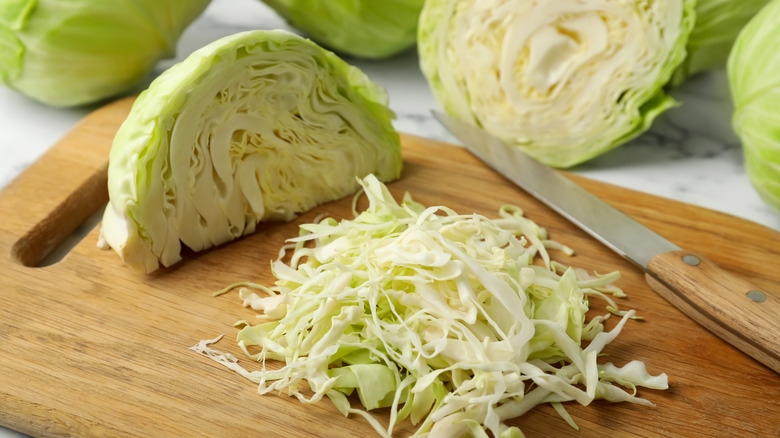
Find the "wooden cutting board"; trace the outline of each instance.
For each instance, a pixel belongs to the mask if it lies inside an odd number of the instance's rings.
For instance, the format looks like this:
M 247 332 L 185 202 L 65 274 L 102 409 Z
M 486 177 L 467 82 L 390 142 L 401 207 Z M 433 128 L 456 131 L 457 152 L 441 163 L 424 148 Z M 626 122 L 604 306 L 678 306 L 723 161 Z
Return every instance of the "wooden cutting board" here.
M 0 424 L 36 436 L 278 436 L 367 437 L 376 435 L 363 419 L 342 417 L 328 401 L 306 406 L 286 395 L 258 395 L 254 384 L 189 349 L 200 340 L 227 335 L 216 347 L 242 356 L 234 341 L 234 321 L 252 318 L 253 312 L 242 307 L 235 293 L 214 298 L 211 293 L 237 281 L 273 282 L 268 267 L 284 240 L 297 234 L 297 225 L 323 213 L 350 218 L 351 198 L 324 205 L 290 223 L 266 223 L 256 234 L 201 254 L 187 254 L 182 264 L 147 276 L 136 275 L 123 265 L 114 252 L 97 249 L 97 226 L 62 261 L 46 267 L 32 267 L 69 233 L 106 202 L 106 162 L 113 134 L 129 110 L 131 100 L 122 100 L 92 113 L 0 194 L 0 276 Z M 636 309 L 645 321 L 630 321 L 616 341 L 606 348 L 604 359 L 620 364 L 633 359 L 643 360 L 652 374 L 667 372 L 671 388 L 666 391 L 640 390 L 639 395 L 656 403 L 655 408 L 598 401 L 586 407 L 571 403 L 566 406 L 581 430 L 571 429 L 552 409 L 544 405 L 511 422 L 531 437 L 556 436 L 780 436 L 780 376 L 710 334 L 652 292 L 642 273 L 481 164 L 462 148 L 405 135 L 404 140 L 405 167 L 402 178 L 388 187 L 397 197 L 409 190 L 415 199 L 427 205 L 447 205 L 462 213 L 479 212 L 494 217 L 499 206 L 508 202 L 521 206 L 529 217 L 548 229 L 550 236 L 576 249 L 573 257 L 555 254 L 563 263 L 601 272 L 620 270 L 623 275 L 618 284 L 629 294 L 620 307 Z M 780 289 L 780 233 L 731 216 L 569 175 L 575 181 L 684 248 L 700 250 L 723 267 L 767 290 Z M 397 436 L 408 436 L 415 428 L 405 422 Z M 603 307 L 595 302 L 593 312 L 603 313 Z

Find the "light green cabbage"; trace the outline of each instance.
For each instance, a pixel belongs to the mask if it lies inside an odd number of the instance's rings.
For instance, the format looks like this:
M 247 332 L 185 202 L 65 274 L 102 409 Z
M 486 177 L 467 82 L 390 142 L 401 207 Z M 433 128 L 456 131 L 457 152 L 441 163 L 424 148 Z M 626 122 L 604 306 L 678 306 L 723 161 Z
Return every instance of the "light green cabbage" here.
M 54 106 L 70 106 L 91 103 L 126 92 L 146 78 L 160 59 L 174 56 L 177 41 L 182 32 L 206 8 L 210 0 L 5 0 L 0 3 L 0 80 L 12 88 L 36 100 Z
M 308 40 L 284 31 L 251 31 L 225 37 L 197 51 L 159 76 L 136 100 L 129 115 L 117 133 L 110 154 L 108 174 L 109 202 L 102 221 L 100 245 L 112 247 L 135 271 L 147 272 L 179 262 L 182 244 L 197 252 L 253 232 L 260 220 L 288 220 L 318 204 L 352 194 L 359 186 L 355 179 L 374 172 L 382 181 L 398 178 L 402 166 L 399 136 L 391 124 L 394 114 L 387 106 L 387 93 L 356 68 Z
M 415 46 L 418 18 L 425 0 L 262 0 L 276 11 L 294 27 L 304 32 L 315 41 L 341 54 L 370 59 L 378 59 L 390 57 Z
M 640 3 L 612 0 L 588 1 L 560 0 L 521 1 L 507 0 L 428 0 L 421 14 L 418 42 L 421 67 L 439 104 L 450 115 L 479 126 L 510 144 L 520 147 L 539 160 L 556 167 L 569 167 L 590 159 L 632 139 L 649 128 L 655 117 L 677 103 L 662 90 L 685 56 L 685 48 L 694 20 L 694 0 L 654 0 Z
M 770 0 L 696 0 L 695 13 L 695 25 L 690 35 L 687 45 L 687 56 L 675 74 L 674 82 L 679 84 L 691 76 L 703 71 L 725 67 L 730 51 L 739 32 L 749 21 Z
M 651 404 L 635 395 L 636 386 L 667 389 L 667 375 L 650 376 L 642 362 L 632 360 L 622 367 L 596 362 L 605 347 L 618 335 L 635 311 L 619 312 L 608 294 L 623 295 L 612 283 L 620 276 L 617 271 L 598 278 L 551 260 L 548 248 L 571 254 L 571 249 L 549 240 L 544 229 L 525 217 L 517 207 L 505 206 L 496 220 L 476 214 L 460 215 L 445 207 L 425 207 L 407 196 L 400 205 L 372 174 L 362 181 L 370 206 L 353 220 L 329 220 L 301 225 L 301 236 L 291 239 L 289 263 L 277 259 L 271 267 L 278 281 L 271 287 L 242 283 L 239 294 L 245 305 L 258 311 L 266 323 L 239 322 L 238 345 L 260 365 L 250 372 L 237 358 L 209 346 L 220 339 L 202 341 L 192 348 L 257 383 L 261 394 L 285 392 L 308 403 L 328 397 L 344 415 L 354 414 L 365 417 L 381 436 L 392 436 L 395 424 L 408 418 L 418 426 L 415 436 L 443 437 L 480 436 L 508 437 L 521 435 L 519 430 L 504 423 L 539 404 L 552 403 L 567 420 L 571 421 L 559 403 L 570 400 L 586 405 L 595 399 Z M 609 314 L 586 319 L 590 296 L 606 298 L 613 312 L 623 317 L 607 332 L 603 323 Z M 383 424 L 367 411 L 389 406 L 391 423 Z M 364 410 L 352 406 L 347 396 L 356 391 Z
M 772 0 L 743 29 L 735 42 L 728 61 L 727 70 L 732 97 L 735 107 L 733 118 L 733 127 L 742 142 L 747 172 L 754 187 L 765 202 L 780 211 L 780 128 L 780 56 L 780 0 Z

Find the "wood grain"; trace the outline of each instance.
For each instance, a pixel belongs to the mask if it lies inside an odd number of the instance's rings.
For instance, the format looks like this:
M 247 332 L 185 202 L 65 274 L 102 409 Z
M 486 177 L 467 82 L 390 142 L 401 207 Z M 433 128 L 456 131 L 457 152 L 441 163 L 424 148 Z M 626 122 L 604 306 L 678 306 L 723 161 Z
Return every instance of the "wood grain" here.
M 653 290 L 688 316 L 723 339 L 776 372 L 780 374 L 780 343 L 777 338 L 780 331 L 780 295 L 771 290 L 765 292 L 748 282 L 721 269 L 704 255 L 693 251 L 672 251 L 656 255 L 647 263 L 650 270 L 646 278 Z M 750 299 L 752 293 L 761 296 L 758 300 Z
M 214 298 L 211 293 L 235 281 L 272 282 L 269 265 L 286 238 L 297 235 L 297 225 L 324 213 L 350 218 L 351 198 L 326 204 L 289 223 L 266 223 L 252 236 L 197 254 L 186 254 L 183 262 L 149 276 L 134 275 L 113 252 L 98 250 L 96 228 L 60 262 L 46 267 L 30 267 L 106 200 L 104 187 L 94 182 L 103 176 L 112 136 L 130 107 L 127 99 L 93 113 L 0 194 L 0 276 L 0 424 L 35 436 L 213 436 L 358 437 L 375 436 L 363 419 L 341 416 L 328 401 L 307 406 L 286 395 L 257 395 L 255 385 L 188 349 L 200 340 L 227 334 L 217 347 L 242 356 L 234 341 L 234 321 L 254 317 L 233 293 Z M 572 430 L 551 408 L 542 406 L 513 421 L 530 437 L 780 436 L 780 377 L 700 326 L 653 292 L 639 271 L 484 166 L 461 148 L 405 135 L 404 140 L 405 168 L 401 179 L 388 186 L 396 197 L 409 190 L 417 201 L 430 205 L 446 205 L 462 212 L 479 212 L 493 217 L 503 203 L 519 204 L 530 218 L 548 229 L 550 236 L 576 249 L 574 257 L 553 254 L 560 262 L 601 272 L 621 270 L 619 285 L 629 294 L 620 307 L 636 309 L 646 320 L 629 322 L 620 336 L 606 350 L 603 360 L 621 364 L 634 359 L 645 361 L 651 373 L 667 372 L 671 388 L 666 391 L 639 390 L 656 407 L 594 402 L 590 406 L 566 405 L 581 430 Z M 780 278 L 780 233 L 734 217 L 569 175 L 573 180 L 682 247 L 697 250 L 728 271 L 765 290 L 777 292 Z M 398 436 L 407 436 L 415 429 L 405 422 L 398 430 Z M 593 314 L 604 312 L 603 305 L 593 301 Z

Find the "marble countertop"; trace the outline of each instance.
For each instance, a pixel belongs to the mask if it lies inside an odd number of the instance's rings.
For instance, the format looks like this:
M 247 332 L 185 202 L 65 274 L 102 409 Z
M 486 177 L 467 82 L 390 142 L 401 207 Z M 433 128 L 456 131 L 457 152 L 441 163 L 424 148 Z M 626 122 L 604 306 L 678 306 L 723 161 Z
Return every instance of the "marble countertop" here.
M 572 170 L 576 173 L 600 181 L 673 199 L 730 214 L 759 223 L 780 231 L 780 214 L 761 201 L 751 186 L 744 167 L 741 147 L 731 128 L 731 106 L 724 72 L 714 72 L 693 79 L 673 94 L 683 105 L 669 111 L 656 120 L 651 130 L 635 140 Z M 61 109 L 46 107 L 0 86 L 0 187 L 5 186 L 68 131 L 93 108 Z M 399 131 L 454 143 L 458 142 L 431 116 L 431 110 L 438 107 L 419 69 L 417 55 L 412 51 L 401 56 L 384 61 L 364 61 L 348 60 L 389 91 L 392 109 L 398 114 L 394 125 Z M 185 32 L 180 41 L 177 58 L 161 62 L 156 73 L 185 57 L 194 50 L 220 37 L 244 30 L 288 28 L 283 21 L 258 0 L 214 0 L 204 14 Z M 0 438 L 16 436 L 14 432 L 0 427 Z M 8 216 L 14 212 L 1 212 Z

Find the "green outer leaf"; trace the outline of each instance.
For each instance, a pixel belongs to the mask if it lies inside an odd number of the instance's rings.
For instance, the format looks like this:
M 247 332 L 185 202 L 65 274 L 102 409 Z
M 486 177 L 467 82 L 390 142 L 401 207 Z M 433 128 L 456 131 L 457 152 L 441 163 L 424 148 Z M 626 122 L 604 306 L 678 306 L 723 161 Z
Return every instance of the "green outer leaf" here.
M 0 80 L 7 84 L 11 82 L 17 78 L 21 70 L 25 48 L 15 33 L 24 28 L 26 22 L 37 4 L 37 0 L 9 0 L 0 4 Z
M 0 71 L 8 86 L 32 98 L 52 106 L 73 106 L 91 103 L 129 91 L 147 77 L 160 59 L 174 55 L 176 42 L 183 31 L 207 6 L 211 0 L 143 0 L 131 1 L 109 0 L 39 0 L 35 2 L 17 1 L 0 7 L 0 57 L 4 61 Z
M 678 85 L 697 73 L 712 69 L 725 68 L 730 51 L 739 32 L 749 21 L 770 0 L 697 0 L 695 8 L 695 25 L 690 35 L 686 49 L 688 54 L 686 58 L 674 75 L 673 82 Z
M 114 139 L 109 162 L 109 203 L 103 219 L 102 237 L 135 271 L 148 272 L 180 261 L 182 243 L 197 252 L 253 232 L 259 220 L 288 220 L 318 204 L 346 196 L 358 188 L 356 177 L 374 173 L 384 181 L 399 177 L 402 164 L 399 135 L 392 127 L 393 112 L 387 107 L 388 94 L 358 70 L 312 42 L 285 31 L 253 31 L 232 35 L 211 43 L 163 73 L 137 99 L 129 115 Z
M 421 67 L 438 102 L 446 112 L 467 122 L 478 125 L 509 143 L 521 147 L 529 154 L 551 166 L 570 167 L 593 158 L 625 143 L 646 131 L 657 116 L 677 103 L 663 91 L 673 73 L 685 57 L 685 46 L 694 23 L 693 0 L 660 3 L 680 9 L 679 34 L 649 81 L 641 87 L 625 89 L 611 99 L 603 89 L 574 88 L 569 81 L 563 81 L 560 88 L 573 96 L 594 96 L 591 100 L 604 99 L 603 105 L 582 114 L 591 116 L 586 123 L 578 119 L 567 119 L 571 109 L 546 112 L 546 105 L 562 102 L 560 98 L 537 97 L 531 94 L 526 98 L 535 105 L 514 102 L 503 82 L 510 78 L 522 83 L 525 79 L 512 70 L 501 71 L 486 63 L 516 55 L 521 59 L 524 47 L 513 52 L 510 39 L 503 35 L 511 29 L 521 32 L 526 26 L 509 27 L 510 19 L 502 20 L 496 16 L 490 27 L 453 29 L 457 25 L 473 25 L 485 10 L 502 10 L 504 14 L 511 12 L 512 5 L 500 0 L 463 1 L 446 0 L 428 0 L 421 14 L 418 41 Z M 501 53 L 489 53 L 488 49 L 467 55 L 463 54 L 465 48 L 452 42 L 463 35 L 475 35 L 502 48 Z M 550 13 L 564 21 L 578 14 L 556 11 L 560 3 L 550 0 L 536 4 L 537 11 L 548 8 Z M 595 6 L 600 2 L 589 2 L 588 6 Z
M 4 0 L 0 6 L 0 24 L 4 24 L 14 31 L 22 30 L 30 16 L 34 11 L 38 4 L 38 0 Z
M 22 60 L 24 56 L 24 46 L 10 29 L 0 22 L 0 80 L 6 83 L 9 83 L 18 77 L 21 67 Z
M 274 9 L 294 27 L 304 32 L 311 38 L 320 44 L 339 53 L 361 58 L 378 59 L 390 57 L 410 48 L 415 45 L 418 19 L 424 0 L 283 0 L 262 0 Z
M 767 204 L 780 211 L 780 77 L 777 73 L 779 65 L 777 55 L 780 51 L 780 0 L 773 0 L 756 15 L 741 31 L 730 54 L 727 66 L 727 70 L 735 111 L 733 117 L 733 126 L 743 145 L 747 171 L 753 185 L 761 197 Z

